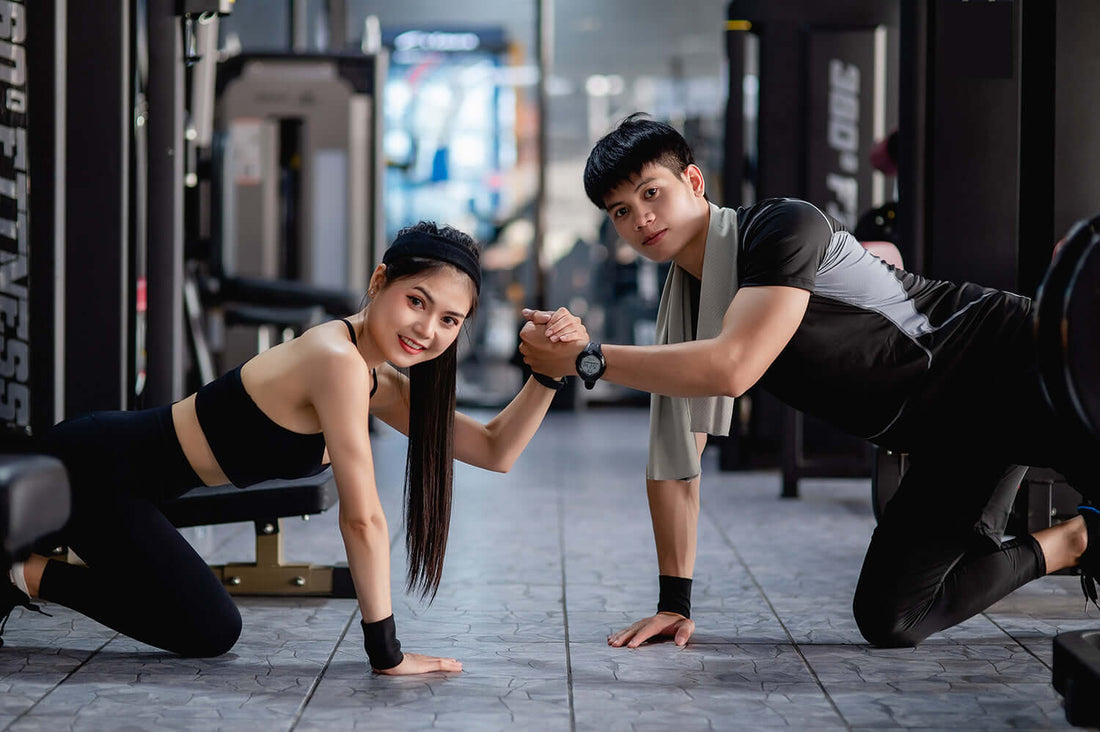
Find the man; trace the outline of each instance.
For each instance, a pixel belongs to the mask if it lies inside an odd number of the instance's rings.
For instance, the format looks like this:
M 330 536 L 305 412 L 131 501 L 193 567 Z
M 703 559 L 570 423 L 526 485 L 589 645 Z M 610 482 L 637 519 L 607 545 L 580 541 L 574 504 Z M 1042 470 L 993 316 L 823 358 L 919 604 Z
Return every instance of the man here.
M 587 195 L 609 216 L 620 236 L 648 260 L 673 263 L 661 300 L 656 346 L 555 343 L 556 317 L 529 310 L 520 349 L 532 370 L 550 378 L 578 374 L 589 386 L 600 378 L 652 393 L 647 491 L 657 548 L 661 587 L 657 613 L 609 636 L 610 645 L 633 647 L 660 635 L 684 645 L 696 628 L 689 616 L 699 502 L 699 459 L 707 434 L 727 434 L 734 399 L 757 383 L 790 405 L 884 447 L 910 454 L 910 467 L 874 533 L 854 597 L 855 618 L 864 637 L 875 646 L 908 646 L 974 615 L 1027 581 L 1076 564 L 1089 576 L 1100 576 L 1100 550 L 1087 550 L 1100 528 L 1100 514 L 1091 512 L 1032 535 L 1001 542 L 1015 489 L 1028 464 L 1054 467 L 1085 493 L 1100 488 L 1095 470 L 1086 464 L 1099 441 L 1051 413 L 1040 391 L 1029 298 L 973 285 L 934 281 L 897 269 L 867 252 L 839 223 L 808 202 L 776 198 L 734 211 L 707 202 L 703 176 L 683 138 L 669 126 L 633 114 L 595 145 L 583 173 Z

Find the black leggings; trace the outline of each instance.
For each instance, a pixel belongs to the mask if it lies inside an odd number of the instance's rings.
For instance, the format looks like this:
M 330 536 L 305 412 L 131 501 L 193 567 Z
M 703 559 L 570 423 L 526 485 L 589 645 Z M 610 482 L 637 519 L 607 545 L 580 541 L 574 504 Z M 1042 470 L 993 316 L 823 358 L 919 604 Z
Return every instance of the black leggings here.
M 897 493 L 887 506 L 873 536 L 866 555 L 854 599 L 854 614 L 860 631 L 871 644 L 883 647 L 915 646 L 930 635 L 968 619 L 1026 583 L 1046 574 L 1045 560 L 1037 541 L 1031 536 L 1018 537 L 1006 542 L 994 541 L 947 515 L 960 494 L 975 487 L 997 483 L 994 499 L 1006 519 L 1026 467 L 999 466 L 959 454 L 942 460 L 918 458 L 910 467 Z
M 973 379 L 963 379 L 940 399 L 916 403 L 904 420 L 882 439 L 886 447 L 909 453 L 910 465 L 896 493 L 886 507 L 868 548 L 854 598 L 854 614 L 861 632 L 871 644 L 887 647 L 911 646 L 982 611 L 1017 588 L 1047 573 L 1045 561 L 1037 541 L 1029 535 L 1001 542 L 1014 497 L 1027 466 L 1050 467 L 1062 473 L 1087 499 L 1100 500 L 1100 475 L 1095 468 L 1100 442 L 1051 412 L 1042 396 L 1035 371 L 1025 365 L 1007 374 L 991 368 Z
M 131 638 L 183 656 L 206 657 L 224 654 L 234 645 L 241 631 L 241 616 L 231 597 L 204 561 L 158 509 L 157 504 L 203 484 L 185 459 L 173 426 L 170 406 L 134 412 L 97 412 L 60 423 L 43 436 L 39 449 L 62 459 L 69 473 L 73 499 L 71 518 L 63 530 L 48 541 L 67 545 L 79 555 L 86 567 L 50 560 L 42 577 L 39 594 L 42 599 L 69 607 Z

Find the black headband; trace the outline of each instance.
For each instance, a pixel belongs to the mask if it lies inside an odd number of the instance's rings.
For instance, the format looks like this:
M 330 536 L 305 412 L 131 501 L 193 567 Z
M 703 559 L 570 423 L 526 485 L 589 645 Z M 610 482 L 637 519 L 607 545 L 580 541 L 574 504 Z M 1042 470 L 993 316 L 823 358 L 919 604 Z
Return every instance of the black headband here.
M 398 236 L 384 254 L 382 262 L 388 264 L 397 257 L 412 256 L 441 261 L 452 265 L 465 273 L 473 280 L 477 292 L 480 293 L 481 277 L 481 268 L 478 260 L 470 250 L 441 236 L 421 231 L 411 231 Z

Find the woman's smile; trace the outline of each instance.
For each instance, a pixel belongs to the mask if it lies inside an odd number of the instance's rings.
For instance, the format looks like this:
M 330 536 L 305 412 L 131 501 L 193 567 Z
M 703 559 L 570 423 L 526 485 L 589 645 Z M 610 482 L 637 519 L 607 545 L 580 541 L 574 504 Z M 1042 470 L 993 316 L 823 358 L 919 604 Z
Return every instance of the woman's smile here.
M 403 349 L 410 354 L 417 354 L 425 350 L 425 347 L 414 341 L 398 334 L 398 339 Z

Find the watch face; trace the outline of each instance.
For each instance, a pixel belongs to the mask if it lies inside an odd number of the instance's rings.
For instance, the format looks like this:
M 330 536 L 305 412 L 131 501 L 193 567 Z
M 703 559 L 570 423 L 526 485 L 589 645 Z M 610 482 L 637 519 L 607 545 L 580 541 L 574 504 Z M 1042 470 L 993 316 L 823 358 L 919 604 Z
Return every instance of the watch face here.
M 581 360 L 579 370 L 583 376 L 592 376 L 598 374 L 600 370 L 600 359 L 594 355 L 585 355 Z

